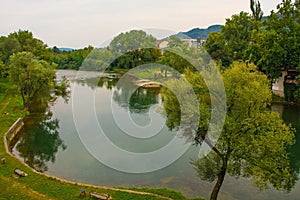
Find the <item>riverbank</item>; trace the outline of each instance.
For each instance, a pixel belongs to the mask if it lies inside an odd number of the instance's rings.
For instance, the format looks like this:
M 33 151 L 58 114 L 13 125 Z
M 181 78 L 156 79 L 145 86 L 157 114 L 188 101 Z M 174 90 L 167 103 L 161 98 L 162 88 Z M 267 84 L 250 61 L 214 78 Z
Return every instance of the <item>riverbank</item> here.
M 187 199 L 179 192 L 173 190 L 167 189 L 143 188 L 128 188 L 123 189 L 94 186 L 70 182 L 59 180 L 54 177 L 45 176 L 44 174 L 38 173 L 22 163 L 14 157 L 6 153 L 3 139 L 0 140 L 0 158 L 6 158 L 6 164 L 0 164 L 0 189 L 1 187 L 0 199 L 81 199 L 80 190 L 83 189 L 87 192 L 92 191 L 105 194 L 110 194 L 113 199 L 133 199 L 131 200 L 140 199 Z M 24 117 L 27 113 L 22 110 L 22 104 L 20 96 L 14 92 L 14 88 L 4 79 L 0 79 L 0 137 L 2 138 L 12 124 L 20 117 Z M 17 167 L 29 175 L 26 177 L 16 177 L 13 172 Z

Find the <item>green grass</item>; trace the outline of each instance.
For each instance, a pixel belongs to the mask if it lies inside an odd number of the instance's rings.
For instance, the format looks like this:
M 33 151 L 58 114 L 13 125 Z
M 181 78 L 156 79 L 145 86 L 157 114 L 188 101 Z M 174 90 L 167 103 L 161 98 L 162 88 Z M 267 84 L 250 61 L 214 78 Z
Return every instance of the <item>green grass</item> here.
M 140 188 L 133 187 L 129 188 L 131 190 L 145 192 L 153 193 L 156 194 L 169 197 L 169 198 L 179 200 L 186 200 L 186 197 L 180 192 L 167 188 L 150 188 L 144 187 Z M 204 200 L 201 198 L 193 198 L 193 200 Z M 117 187 L 121 189 L 127 189 L 124 187 Z
M 150 67 L 146 68 L 135 68 L 130 71 L 131 74 L 133 74 L 138 77 L 142 79 L 154 79 L 154 75 L 155 73 L 158 74 L 164 75 L 164 73 L 162 73 L 160 68 L 158 67 Z
M 112 72 L 110 73 L 115 73 L 124 74 L 128 72 L 131 74 L 136 76 L 140 78 L 141 79 L 154 79 L 154 75 L 155 73 L 160 74 L 163 76 L 165 75 L 164 72 L 161 72 L 161 67 L 159 66 L 144 66 L 142 67 L 138 67 L 131 69 L 118 69 L 106 70 L 107 73 Z
M 22 104 L 20 96 L 15 92 L 15 88 L 5 79 L 0 79 L 0 137 L 1 135 L 0 144 L 0 158 L 6 158 L 6 164 L 0 164 L 0 199 L 83 199 L 80 195 L 80 190 L 84 188 L 86 192 L 91 191 L 102 193 L 107 193 L 111 195 L 113 199 L 132 200 L 148 200 L 165 199 L 162 197 L 167 197 L 178 200 L 183 199 L 187 199 L 179 192 L 173 190 L 167 189 L 137 188 L 132 188 L 132 192 L 128 191 L 117 191 L 117 189 L 109 188 L 103 188 L 78 184 L 73 184 L 59 181 L 53 178 L 49 177 L 33 172 L 32 169 L 24 165 L 16 158 L 6 154 L 3 139 L 5 133 L 14 122 L 20 117 L 24 117 L 27 113 L 22 110 Z M 13 172 L 16 167 L 28 174 L 28 176 L 20 178 L 15 176 Z M 155 196 L 148 194 L 138 194 L 132 193 L 133 191 L 144 192 L 160 195 L 159 196 Z M 5 112 L 9 113 L 6 115 L 2 114 Z M 89 199 L 87 192 L 87 197 L 84 199 Z

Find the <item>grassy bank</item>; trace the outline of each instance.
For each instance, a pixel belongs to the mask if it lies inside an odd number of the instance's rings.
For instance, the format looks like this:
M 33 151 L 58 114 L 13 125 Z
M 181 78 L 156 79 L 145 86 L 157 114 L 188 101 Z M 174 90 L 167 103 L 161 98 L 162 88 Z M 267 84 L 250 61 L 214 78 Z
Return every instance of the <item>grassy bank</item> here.
M 137 200 L 146 199 L 144 200 L 161 199 L 186 199 L 181 193 L 173 190 L 167 189 L 135 188 L 131 190 L 124 188 L 112 188 L 88 186 L 88 185 L 75 184 L 59 181 L 52 177 L 47 177 L 40 174 L 36 173 L 30 168 L 21 163 L 19 160 L 11 156 L 5 152 L 3 138 L 5 133 L 14 122 L 20 117 L 24 117 L 27 113 L 22 110 L 22 104 L 20 96 L 16 94 L 14 88 L 4 79 L 0 79 L 0 138 L 1 136 L 0 145 L 0 158 L 6 158 L 6 164 L 0 164 L 0 199 L 83 199 L 80 195 L 80 190 L 85 188 L 85 191 L 93 191 L 101 193 L 110 194 L 113 199 L 120 199 L 124 200 L 126 199 Z M 20 178 L 15 176 L 13 172 L 17 167 L 29 175 L 26 177 Z M 84 199 L 88 199 L 88 196 Z

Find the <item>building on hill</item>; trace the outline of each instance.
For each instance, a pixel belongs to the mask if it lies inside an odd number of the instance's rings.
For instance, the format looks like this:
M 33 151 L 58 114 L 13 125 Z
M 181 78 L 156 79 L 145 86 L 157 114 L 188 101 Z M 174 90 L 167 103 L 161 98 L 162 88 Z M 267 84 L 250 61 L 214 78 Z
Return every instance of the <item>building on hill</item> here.
M 161 49 L 164 49 L 168 47 L 168 42 L 169 44 L 168 40 L 164 39 L 162 40 L 158 40 L 157 43 L 157 47 Z
M 181 39 L 183 38 L 179 39 L 184 42 L 188 43 L 188 46 L 191 47 L 199 48 L 203 46 L 204 46 L 204 45 L 206 41 L 206 39 Z M 164 39 L 162 40 L 158 40 L 157 43 L 157 47 L 161 49 L 163 49 L 167 48 L 169 43 L 168 39 Z
M 180 39 L 183 41 L 188 43 L 189 45 L 189 47 L 193 47 L 198 48 L 202 47 L 205 43 L 207 41 L 204 39 L 197 38 L 199 39 Z

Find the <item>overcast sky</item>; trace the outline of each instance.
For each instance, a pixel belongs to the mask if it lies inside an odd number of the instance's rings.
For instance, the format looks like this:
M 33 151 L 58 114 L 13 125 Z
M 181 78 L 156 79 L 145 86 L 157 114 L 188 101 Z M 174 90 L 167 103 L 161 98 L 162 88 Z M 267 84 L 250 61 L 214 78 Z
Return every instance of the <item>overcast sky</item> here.
M 225 24 L 225 18 L 229 18 L 232 14 L 236 14 L 242 11 L 250 12 L 249 5 L 250 0 L 46 0 L 45 0 L 2 0 L 0 8 L 0 35 L 6 35 L 19 29 L 28 30 L 34 33 L 35 37 L 39 38 L 50 46 L 81 48 L 90 44 L 97 47 L 121 32 L 127 31 L 131 29 L 145 29 L 149 28 L 159 30 L 168 30 L 176 32 L 189 30 L 196 27 L 205 28 L 213 24 Z M 282 0 L 260 0 L 265 15 L 268 15 L 271 10 L 275 10 L 277 5 Z

